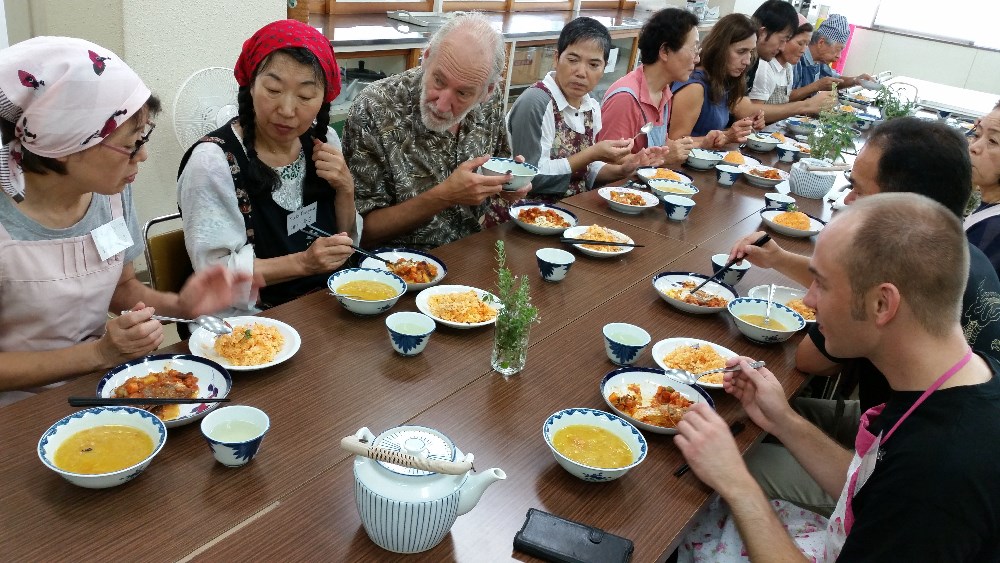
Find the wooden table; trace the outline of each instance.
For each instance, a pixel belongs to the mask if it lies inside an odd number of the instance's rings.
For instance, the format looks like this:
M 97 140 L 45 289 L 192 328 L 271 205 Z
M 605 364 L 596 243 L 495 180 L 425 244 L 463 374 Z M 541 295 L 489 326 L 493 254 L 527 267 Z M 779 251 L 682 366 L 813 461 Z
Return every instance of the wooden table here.
M 259 456 L 243 469 L 227 469 L 214 462 L 196 424 L 170 430 L 167 445 L 143 475 L 126 486 L 96 491 L 75 487 L 41 465 L 34 452 L 39 437 L 51 423 L 69 413 L 64 397 L 92 393 L 100 374 L 81 377 L 58 389 L 0 409 L 0 448 L 8 457 L 0 467 L 0 539 L 5 560 L 106 559 L 270 559 L 387 560 L 395 556 L 376 547 L 365 535 L 354 506 L 350 457 L 338 447 L 339 439 L 365 425 L 377 432 L 408 422 L 439 428 L 465 450 L 475 452 L 479 469 L 501 466 L 510 478 L 491 487 L 474 510 L 461 518 L 440 546 L 412 559 L 481 561 L 525 557 L 511 551 L 511 540 L 531 505 L 622 534 L 636 541 L 636 561 L 660 560 L 672 551 L 689 520 L 708 500 L 710 493 L 691 473 L 679 479 L 668 476 L 682 461 L 670 438 L 651 434 L 648 460 L 620 480 L 598 486 L 577 480 L 557 466 L 539 432 L 546 416 L 568 406 L 605 407 L 596 385 L 612 367 L 605 354 L 599 328 L 609 321 L 631 322 L 644 327 L 657 339 L 675 336 L 701 337 L 768 362 L 791 395 L 804 380 L 793 368 L 795 339 L 779 346 L 760 347 L 744 339 L 725 315 L 694 316 L 672 309 L 651 289 L 651 276 L 668 269 L 710 272 L 709 256 L 727 251 L 735 240 L 762 227 L 755 212 L 762 190 L 748 186 L 718 187 L 702 173 L 696 213 L 679 232 L 656 210 L 635 218 L 596 208 L 586 193 L 566 201 L 584 224 L 596 222 L 641 238 L 645 246 L 612 261 L 579 256 L 565 281 L 555 285 L 540 281 L 533 251 L 558 244 L 554 238 L 532 235 L 511 224 L 477 234 L 433 251 L 450 269 L 445 282 L 492 288 L 495 282 L 494 240 L 505 239 L 510 269 L 528 275 L 543 320 L 532 329 L 526 370 L 507 380 L 490 369 L 491 328 L 464 331 L 439 327 L 423 355 L 401 358 L 388 345 L 383 316 L 363 319 L 349 314 L 326 293 L 314 293 L 265 313 L 294 326 L 303 338 L 301 351 L 284 364 L 257 372 L 238 372 L 234 377 L 233 400 L 265 409 L 273 423 Z M 738 287 L 742 290 L 764 282 L 791 283 L 775 273 L 752 267 Z M 737 404 L 720 392 L 713 392 L 727 421 L 743 417 Z M 812 241 L 774 236 L 789 249 L 807 253 Z M 751 423 L 738 441 L 745 451 L 761 433 Z M 405 295 L 393 310 L 414 310 L 413 295 Z M 823 213 L 825 204 L 802 200 L 808 213 Z M 638 363 L 653 366 L 648 350 Z M 185 342 L 166 351 L 186 352 Z

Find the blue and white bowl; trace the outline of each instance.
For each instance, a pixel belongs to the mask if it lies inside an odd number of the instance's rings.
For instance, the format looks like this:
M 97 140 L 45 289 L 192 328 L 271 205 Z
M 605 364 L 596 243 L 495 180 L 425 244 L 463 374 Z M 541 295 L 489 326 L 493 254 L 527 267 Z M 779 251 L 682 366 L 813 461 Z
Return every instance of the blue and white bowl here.
M 688 197 L 670 194 L 663 197 L 663 204 L 667 219 L 674 221 L 683 221 L 688 217 L 691 211 L 696 204 L 694 200 Z
M 747 147 L 752 150 L 760 152 L 768 152 L 778 146 L 781 142 L 780 140 L 767 133 L 753 133 L 747 137 Z
M 814 119 L 804 116 L 794 116 L 786 119 L 785 124 L 789 131 L 797 135 L 803 135 L 808 136 L 816 129 L 817 125 Z
M 698 148 L 690 149 L 686 162 L 687 165 L 698 170 L 707 170 L 711 168 L 721 161 L 726 154 L 723 152 Z
M 558 282 L 565 278 L 570 268 L 575 261 L 575 256 L 571 253 L 564 250 L 553 248 L 543 248 L 536 251 L 536 258 L 542 278 L 548 282 Z
M 258 452 L 263 439 L 270 427 L 269 417 L 261 410 L 254 407 L 242 405 L 235 405 L 221 408 L 211 413 L 202 420 L 201 425 L 202 432 L 214 456 L 218 462 L 228 467 L 240 467 L 250 462 Z M 231 422 L 247 423 L 255 427 L 252 432 L 238 438 L 228 437 L 220 434 L 222 427 Z
M 782 170 L 771 167 L 761 165 L 757 166 L 751 165 L 742 165 L 741 169 L 743 173 L 743 178 L 750 184 L 757 187 L 766 188 L 773 188 L 783 181 L 788 180 L 789 174 Z M 768 178 L 758 175 L 755 171 L 775 171 L 779 177 L 778 179 Z
M 352 268 L 334 272 L 328 279 L 328 288 L 342 305 L 349 311 L 360 316 L 371 316 L 383 313 L 391 308 L 407 290 L 407 284 L 403 279 L 387 271 L 371 268 Z M 397 293 L 394 297 L 388 299 L 371 301 L 352 298 L 337 293 L 337 288 L 350 281 L 375 281 L 387 284 L 395 289 Z
M 723 186 L 731 186 L 742 176 L 743 172 L 739 166 L 728 164 L 719 164 L 715 166 L 717 183 Z
M 435 320 L 421 313 L 413 312 L 398 312 L 390 315 L 386 318 L 386 324 L 392 347 L 398 353 L 404 356 L 415 356 L 423 351 L 436 327 Z
M 626 323 L 610 323 L 605 325 L 602 330 L 606 352 L 612 363 L 621 366 L 632 365 L 651 341 L 649 333 L 637 326 Z
M 37 450 L 40 459 L 44 465 L 75 485 L 87 488 L 110 488 L 132 480 L 148 467 L 153 458 L 159 453 L 166 441 L 166 427 L 162 421 L 150 412 L 136 408 L 124 406 L 107 406 L 82 410 L 65 417 L 54 424 L 43 434 L 38 443 Z M 147 434 L 152 440 L 154 447 L 152 453 L 137 464 L 111 473 L 95 474 L 83 474 L 66 471 L 56 466 L 53 460 L 56 452 L 66 439 L 80 431 L 104 425 L 120 425 L 135 428 Z
M 732 286 L 741 281 L 746 273 L 752 266 L 749 260 L 744 259 L 740 262 L 734 264 L 719 278 L 722 283 Z M 720 253 L 712 256 L 711 260 L 713 275 L 720 270 L 729 262 L 729 255 L 724 253 Z
M 800 151 L 799 147 L 791 144 L 780 144 L 776 146 L 778 158 L 780 162 L 790 163 L 795 162 L 799 155 Z
M 647 454 L 647 442 L 638 429 L 621 417 L 599 410 L 587 408 L 569 408 L 558 411 L 547 418 L 542 429 L 543 437 L 560 466 L 573 475 L 587 482 L 604 482 L 617 479 L 644 460 Z M 552 443 L 553 435 L 561 429 L 573 425 L 586 425 L 597 426 L 610 432 L 622 439 L 633 453 L 632 464 L 619 468 L 599 468 L 583 465 L 568 458 L 556 450 Z
M 648 181 L 651 192 L 663 201 L 666 196 L 673 195 L 679 195 L 689 197 L 699 193 L 699 189 L 694 184 L 663 179 L 654 179 Z
M 796 203 L 794 198 L 789 195 L 775 192 L 773 193 L 767 193 L 764 195 L 765 203 L 765 208 L 769 210 L 775 210 L 784 211 L 788 210 L 790 206 Z
M 510 173 L 512 176 L 511 180 L 505 183 L 502 188 L 505 191 L 516 191 L 522 188 L 528 184 L 538 172 L 537 167 L 527 163 L 519 163 L 509 158 L 494 157 L 482 165 L 480 170 L 481 174 L 488 176 L 502 176 Z
M 191 373 L 198 378 L 198 387 L 197 398 L 226 398 L 232 387 L 232 378 L 228 370 L 210 359 L 187 354 L 161 354 L 146 356 L 118 365 L 107 372 L 98 384 L 96 392 L 97 397 L 112 397 L 114 390 L 131 378 L 145 376 L 150 373 L 161 372 L 171 369 L 186 373 Z M 219 403 L 204 403 L 200 404 L 179 404 L 179 415 L 175 418 L 164 421 L 166 427 L 171 428 L 191 423 L 202 418 L 219 405 Z
M 418 250 L 406 248 L 380 248 L 369 252 L 370 253 L 395 263 L 398 259 L 407 259 L 416 262 L 423 261 L 435 267 L 438 273 L 430 282 L 416 283 L 406 282 L 407 291 L 418 291 L 437 284 L 441 282 L 447 274 L 447 267 L 443 261 L 429 253 Z M 359 265 L 361 268 L 378 269 L 389 271 L 387 263 L 370 257 L 365 257 Z
M 726 307 L 710 307 L 688 303 L 669 296 L 667 292 L 672 289 L 679 288 L 683 282 L 692 281 L 699 284 L 710 277 L 702 274 L 691 272 L 669 271 L 656 274 L 652 280 L 653 286 L 659 296 L 672 306 L 682 311 L 697 314 L 711 314 L 723 311 Z M 712 281 L 706 284 L 702 290 L 730 301 L 740 296 L 735 288 L 725 283 Z
M 785 305 L 773 301 L 769 318 L 785 326 L 785 330 L 766 328 L 747 322 L 738 316 L 743 315 L 764 315 L 766 308 L 766 299 L 747 298 L 732 299 L 727 307 L 741 333 L 752 341 L 763 344 L 779 343 L 785 341 L 798 331 L 804 328 L 806 324 L 803 317 Z
M 689 400 L 695 403 L 706 403 L 714 409 L 715 403 L 705 390 L 698 385 L 691 385 L 680 382 L 668 376 L 664 370 L 657 368 L 635 367 L 623 367 L 614 370 L 605 375 L 600 384 L 601 395 L 614 413 L 632 424 L 641 430 L 659 434 L 677 434 L 676 428 L 659 426 L 634 419 L 625 413 L 618 410 L 609 398 L 611 394 L 616 392 L 620 395 L 627 393 L 630 385 L 638 385 L 643 398 L 653 398 L 660 386 L 671 387 L 682 394 Z

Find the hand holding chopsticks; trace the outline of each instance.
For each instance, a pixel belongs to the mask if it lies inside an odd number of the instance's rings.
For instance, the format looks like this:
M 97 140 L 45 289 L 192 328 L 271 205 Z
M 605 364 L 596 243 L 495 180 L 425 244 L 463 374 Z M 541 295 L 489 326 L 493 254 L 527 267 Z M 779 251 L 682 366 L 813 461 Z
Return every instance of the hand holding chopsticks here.
M 69 406 L 80 407 L 105 406 L 141 406 L 175 404 L 195 404 L 229 402 L 230 398 L 154 398 L 150 397 L 134 398 L 80 397 L 68 397 Z
M 745 429 L 745 424 L 740 421 L 736 421 L 729 426 L 732 435 L 735 436 L 737 435 Z M 686 463 L 684 463 L 672 474 L 676 477 L 680 477 L 686 473 L 690 470 L 690 466 Z
M 333 236 L 332 235 L 319 228 L 312 225 L 306 225 L 303 229 L 306 233 L 317 238 Z M 368 257 L 382 262 L 388 265 L 392 265 L 392 262 L 375 254 L 366 251 L 352 244 L 349 246 L 356 252 Z
M 710 282 L 715 281 L 731 268 L 735 264 L 744 258 L 733 258 L 726 263 L 723 267 L 696 287 L 690 291 L 690 295 L 695 295 L 697 291 Z M 771 240 L 769 234 L 765 234 L 751 244 L 760 247 L 762 246 Z

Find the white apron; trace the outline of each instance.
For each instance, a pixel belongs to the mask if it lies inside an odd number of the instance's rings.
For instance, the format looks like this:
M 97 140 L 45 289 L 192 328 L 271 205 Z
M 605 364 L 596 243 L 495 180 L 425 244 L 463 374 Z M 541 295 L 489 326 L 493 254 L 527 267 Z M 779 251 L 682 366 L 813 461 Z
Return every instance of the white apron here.
M 14 240 L 0 223 L 0 351 L 43 351 L 63 348 L 98 338 L 104 334 L 110 302 L 124 267 L 124 251 L 114 255 L 102 262 L 91 234 L 56 240 L 28 241 Z M 28 397 L 41 389 L 0 392 L 0 406 Z M 112 220 L 123 216 L 122 195 L 116 194 L 109 197 Z

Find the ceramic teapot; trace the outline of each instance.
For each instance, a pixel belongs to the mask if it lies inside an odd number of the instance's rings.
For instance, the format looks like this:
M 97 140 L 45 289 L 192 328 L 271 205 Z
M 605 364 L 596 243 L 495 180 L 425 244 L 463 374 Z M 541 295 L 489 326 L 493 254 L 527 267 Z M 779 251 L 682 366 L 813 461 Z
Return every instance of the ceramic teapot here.
M 357 455 L 354 462 L 355 492 L 358 511 L 367 534 L 380 548 L 399 553 L 418 553 L 432 548 L 442 541 L 459 515 L 465 514 L 477 504 L 486 488 L 493 483 L 507 477 L 501 469 L 494 468 L 478 473 L 473 472 L 473 455 L 462 453 L 449 438 L 434 429 L 418 426 L 401 426 L 385 431 L 376 438 L 367 427 L 359 429 L 356 434 L 342 439 L 341 447 Z

